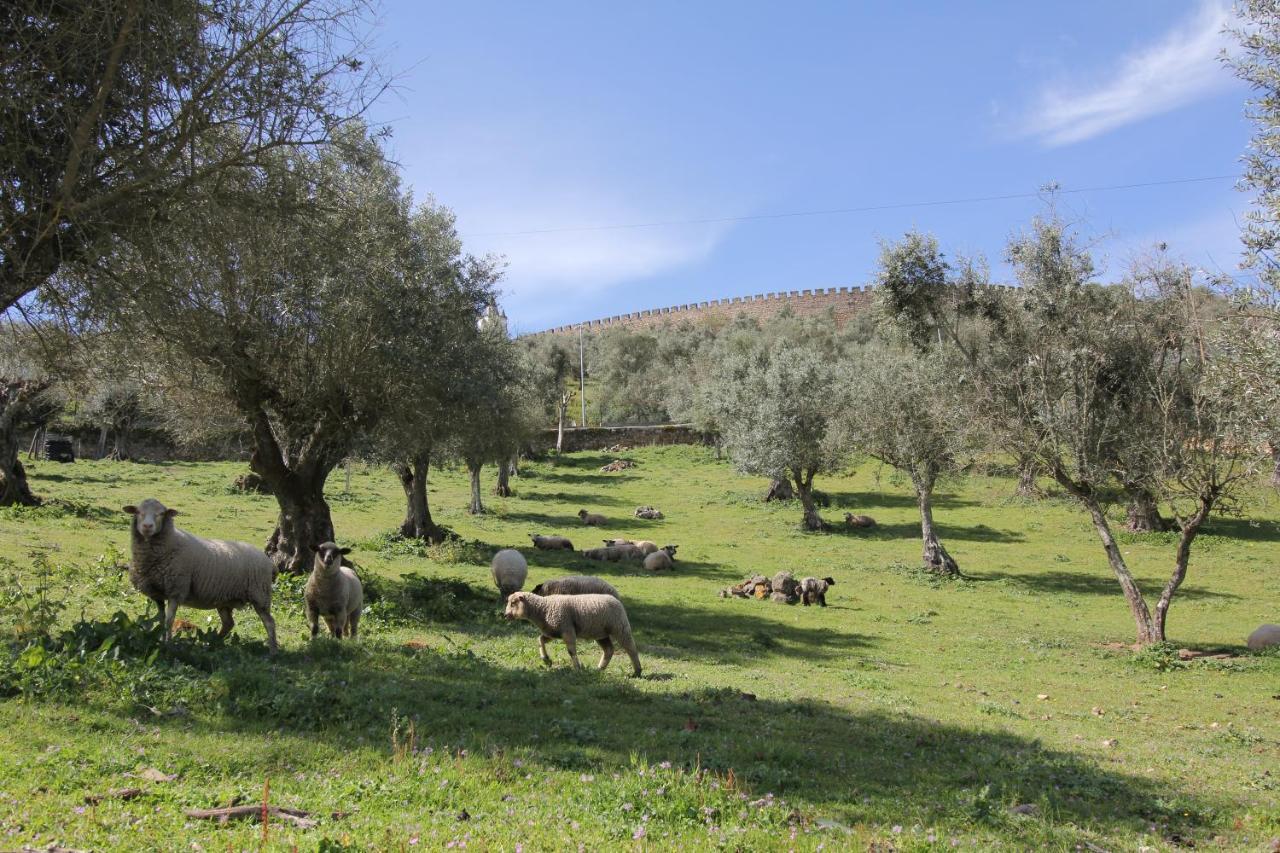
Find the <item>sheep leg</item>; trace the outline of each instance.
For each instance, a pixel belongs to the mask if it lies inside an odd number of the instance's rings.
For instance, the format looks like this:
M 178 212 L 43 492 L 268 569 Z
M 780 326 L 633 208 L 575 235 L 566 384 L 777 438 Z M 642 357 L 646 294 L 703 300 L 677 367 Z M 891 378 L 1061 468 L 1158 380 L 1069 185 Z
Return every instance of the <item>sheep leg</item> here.
M 620 644 L 627 653 L 633 665 L 633 677 L 640 678 L 642 669 L 637 650 L 634 640 L 629 631 L 625 629 L 617 638 Z
M 818 596 L 818 602 L 820 606 L 825 608 L 827 605 L 825 599 L 825 593 L 820 593 Z
M 221 626 L 218 636 L 225 637 L 230 633 L 234 626 L 234 622 L 233 613 L 231 608 L 219 608 L 218 612 L 221 619 Z
M 608 665 L 613 655 L 614 651 L 613 643 L 610 638 L 606 637 L 597 641 L 602 650 L 602 655 L 597 665 L 598 670 L 604 670 Z
M 550 638 L 544 635 L 539 638 L 540 655 L 542 660 L 545 665 L 549 666 L 553 665 L 547 649 L 547 644 Z
M 310 627 L 310 635 L 313 640 L 317 637 L 319 630 L 320 613 L 317 610 L 308 605 L 306 609 L 308 622 Z
M 575 669 L 582 669 L 581 664 L 576 653 L 576 634 L 571 627 L 566 627 L 562 633 L 562 638 L 564 642 Z
M 358 625 L 361 614 L 359 610 L 349 616 L 347 635 L 352 639 L 356 639 L 358 635 Z
M 169 599 L 166 603 L 164 617 L 164 627 L 163 640 L 167 643 L 171 641 L 172 637 L 172 626 L 175 619 L 178 603 L 176 599 Z
M 345 610 L 336 613 L 332 623 L 332 631 L 335 638 L 341 639 L 346 629 L 347 617 Z
M 269 654 L 274 655 L 278 650 L 275 621 L 270 611 L 269 605 L 258 605 L 254 604 L 254 609 L 262 622 L 267 635 Z
M 157 623 L 163 623 L 165 616 L 165 600 L 162 598 L 155 598 L 151 600 L 157 605 L 158 612 L 157 613 Z

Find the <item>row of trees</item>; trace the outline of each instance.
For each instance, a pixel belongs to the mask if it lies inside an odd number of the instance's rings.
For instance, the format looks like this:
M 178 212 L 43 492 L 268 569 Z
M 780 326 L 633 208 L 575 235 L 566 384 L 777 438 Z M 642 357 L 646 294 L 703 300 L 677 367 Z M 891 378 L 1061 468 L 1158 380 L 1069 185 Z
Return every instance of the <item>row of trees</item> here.
M 86 5 L 19 0 L 0 11 L 0 80 L 8 102 L 25 107 L 0 114 L 0 311 L 9 312 L 0 349 L 0 504 L 35 503 L 16 452 L 18 431 L 49 418 L 60 397 L 76 399 L 127 438 L 129 419 L 146 410 L 178 439 L 196 441 L 221 433 L 242 434 L 251 446 L 250 466 L 279 502 L 279 522 L 266 548 L 281 571 L 306 571 L 316 544 L 336 537 L 323 486 L 334 467 L 355 453 L 390 463 L 406 486 L 405 534 L 436 541 L 444 534 L 431 518 L 426 483 L 430 464 L 461 459 L 473 474 L 472 511 L 481 511 L 480 466 L 500 461 L 504 476 L 522 438 L 541 415 L 530 400 L 532 365 L 499 323 L 480 321 L 503 271 L 499 262 L 465 253 L 447 207 L 413 200 L 361 114 L 386 83 L 364 56 L 365 4 L 340 0 L 110 0 Z

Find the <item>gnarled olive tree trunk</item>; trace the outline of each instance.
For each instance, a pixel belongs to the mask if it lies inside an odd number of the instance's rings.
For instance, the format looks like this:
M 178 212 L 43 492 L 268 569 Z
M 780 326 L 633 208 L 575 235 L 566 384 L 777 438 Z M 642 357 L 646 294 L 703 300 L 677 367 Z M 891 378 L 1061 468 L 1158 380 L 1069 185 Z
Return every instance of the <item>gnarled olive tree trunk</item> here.
M 0 506 L 22 505 L 27 506 L 39 505 L 40 501 L 30 490 L 25 470 L 19 458 L 19 432 L 32 416 L 32 406 L 47 388 L 47 383 L 41 380 L 0 381 Z
M 826 530 L 828 526 L 818 513 L 812 487 L 814 476 L 814 471 L 810 470 L 802 472 L 795 472 L 793 477 L 796 496 L 800 499 L 803 509 L 802 529 L 812 531 Z
M 279 511 L 277 526 L 264 549 L 275 565 L 277 573 L 301 574 L 311 571 L 316 548 L 322 543 L 336 540 L 330 508 L 323 495 L 328 475 L 346 456 L 346 447 L 335 441 L 325 441 L 324 428 L 318 426 L 300 450 L 286 458 L 264 413 L 259 412 L 254 420 L 254 447 L 250 460 L 250 468 L 261 477 L 277 500 Z
M 936 479 L 932 476 L 913 476 L 913 483 L 915 487 L 920 514 L 923 545 L 922 556 L 924 567 L 929 571 L 948 576 L 958 576 L 960 572 L 957 562 L 951 557 L 938 538 L 932 514 L 932 494 Z
M 470 478 L 470 487 L 471 495 L 468 513 L 473 515 L 485 513 L 481 498 L 481 490 L 480 475 L 482 467 L 482 463 L 478 462 L 468 462 L 467 465 Z
M 1170 524 L 1160 513 L 1159 506 L 1155 496 L 1150 489 L 1140 485 L 1129 485 L 1125 490 L 1129 500 L 1127 509 L 1125 526 L 1127 530 L 1137 533 L 1160 532 L 1170 529 Z
M 407 538 L 416 538 L 432 544 L 438 544 L 444 540 L 444 531 L 434 522 L 430 511 L 428 493 L 429 454 L 423 453 L 406 462 L 393 463 L 392 468 L 400 481 L 406 495 L 406 516 L 401 526 L 401 535 Z
M 514 460 L 504 460 L 498 463 L 498 474 L 497 483 L 494 490 L 494 494 L 501 497 L 511 497 L 514 493 L 510 485 L 510 475 L 515 466 Z
M 1018 476 L 1018 485 L 1015 493 L 1021 497 L 1039 497 L 1040 493 L 1036 483 L 1037 477 L 1040 470 L 1037 460 L 1031 455 L 1024 455 L 1018 459 L 1016 468 Z

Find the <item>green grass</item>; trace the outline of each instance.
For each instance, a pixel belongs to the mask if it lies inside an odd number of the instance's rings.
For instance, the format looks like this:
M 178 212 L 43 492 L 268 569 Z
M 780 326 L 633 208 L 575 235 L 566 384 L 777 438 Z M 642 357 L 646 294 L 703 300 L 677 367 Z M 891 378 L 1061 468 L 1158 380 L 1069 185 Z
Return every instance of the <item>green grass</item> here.
M 278 580 L 275 609 L 283 651 L 269 661 L 257 619 L 246 610 L 229 641 L 189 633 L 160 650 L 144 602 L 120 572 L 129 536 L 118 507 L 154 495 L 182 512 L 179 523 L 198 534 L 265 542 L 275 518 L 272 498 L 231 492 L 237 464 L 35 463 L 33 487 L 57 501 L 36 510 L 0 510 L 0 609 L 7 637 L 52 620 L 60 639 L 0 660 L 0 849 L 60 843 L 90 849 L 247 849 L 261 844 L 260 826 L 186 819 L 184 809 L 259 802 L 268 777 L 272 803 L 309 810 L 320 822 L 310 830 L 272 823 L 268 845 L 276 850 L 439 849 L 454 841 L 492 850 L 657 847 L 753 849 L 950 849 L 954 847 L 1168 849 L 1195 842 L 1256 851 L 1280 834 L 1280 655 L 1247 655 L 1241 642 L 1258 623 L 1280 619 L 1280 512 L 1274 492 L 1259 490 L 1245 517 L 1215 520 L 1196 546 L 1190 576 L 1170 618 L 1175 645 L 1240 651 L 1232 660 L 1183 662 L 1164 649 L 1138 655 L 1110 645 L 1131 642 L 1134 627 L 1084 515 L 1064 500 L 1011 500 L 1012 480 L 976 475 L 943 488 L 935 511 L 945 543 L 972 580 L 945 583 L 918 573 L 918 525 L 910 491 L 873 466 L 823 482 L 833 522 L 850 510 L 872 514 L 881 525 L 869 533 L 801 534 L 798 505 L 762 505 L 764 481 L 739 476 L 701 447 L 636 450 L 637 469 L 600 475 L 605 454 L 583 453 L 526 465 L 511 499 L 488 498 L 490 515 L 467 517 L 465 476 L 433 471 L 433 512 L 464 540 L 431 549 L 390 538 L 402 512 L 400 487 L 385 470 L 356 468 L 349 496 L 338 471 L 330 487 L 337 530 L 360 567 L 372 600 L 357 643 L 307 642 L 299 579 Z M 623 655 L 605 673 L 571 671 L 562 645 L 552 646 L 554 668 L 541 668 L 532 626 L 502 622 L 486 564 L 496 548 L 514 544 L 529 556 L 531 586 L 564 573 L 599 573 L 622 591 L 638 641 L 646 677 L 632 681 Z M 680 545 L 677 571 L 668 577 L 528 547 L 529 532 L 568 533 L 580 549 L 616 534 Z M 718 597 L 718 590 L 754 572 L 836 577 L 826 610 Z M 1124 538 L 1128 561 L 1148 590 L 1166 575 L 1174 548 L 1166 536 Z M 615 521 L 601 532 L 578 526 L 578 508 L 602 512 Z M 85 796 L 132 786 L 143 795 L 86 805 Z M 667 520 L 647 523 L 630 517 L 638 504 L 660 506 Z M 207 630 L 217 616 L 189 609 L 178 614 Z M 151 767 L 176 779 L 152 782 L 138 775 Z

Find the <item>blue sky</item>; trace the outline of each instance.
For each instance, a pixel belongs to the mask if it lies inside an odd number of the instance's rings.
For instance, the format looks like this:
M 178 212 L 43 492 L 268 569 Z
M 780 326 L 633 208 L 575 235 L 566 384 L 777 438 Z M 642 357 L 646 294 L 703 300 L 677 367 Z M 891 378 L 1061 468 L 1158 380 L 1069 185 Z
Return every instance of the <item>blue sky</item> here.
M 722 296 L 869 283 L 880 243 L 914 227 L 935 233 L 949 253 L 985 254 L 997 279 L 1008 278 L 1000 259 L 1007 237 L 1045 207 L 1035 198 L 818 216 L 628 228 L 600 226 L 740 217 L 1026 193 L 1056 181 L 1064 190 L 1236 174 L 1251 131 L 1242 111 L 1247 92 L 1215 58 L 1231 41 L 1219 32 L 1230 11 L 1224 0 L 1078 0 L 1072 3 L 817 2 L 451 3 L 387 0 L 374 38 L 398 86 L 372 113 L 393 130 L 390 148 L 418 197 L 430 194 L 454 209 L 469 251 L 504 254 L 509 263 L 501 300 L 515 331 Z M 1238 222 L 1249 206 L 1231 179 L 1128 190 L 1062 195 L 1059 209 L 1092 237 L 1103 274 L 1115 278 L 1135 251 L 1161 240 L 1191 263 L 1230 272 L 1238 261 Z

